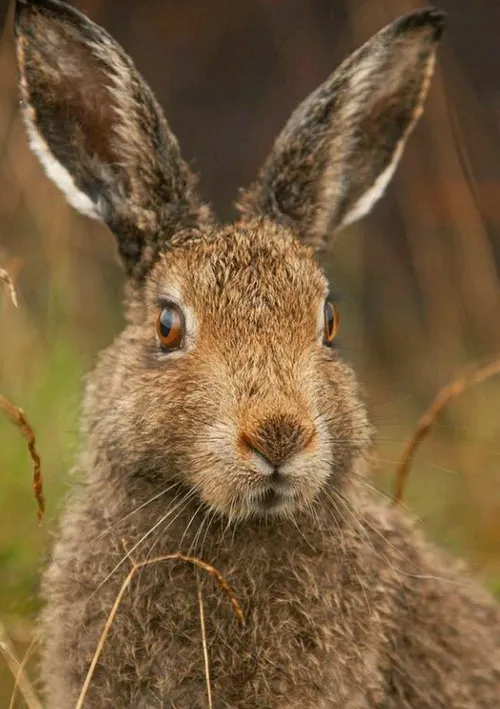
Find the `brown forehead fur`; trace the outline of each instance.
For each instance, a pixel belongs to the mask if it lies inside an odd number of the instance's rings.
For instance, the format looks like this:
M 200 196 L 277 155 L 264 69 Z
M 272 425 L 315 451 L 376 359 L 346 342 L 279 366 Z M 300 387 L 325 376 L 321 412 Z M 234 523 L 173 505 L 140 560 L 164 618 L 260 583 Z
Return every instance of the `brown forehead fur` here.
M 168 292 L 169 281 L 179 284 L 182 290 L 182 298 L 199 313 L 205 313 L 222 321 L 230 321 L 236 325 L 232 333 L 236 334 L 239 329 L 264 328 L 285 315 L 299 326 L 305 326 L 304 318 L 310 318 L 310 307 L 327 295 L 327 283 L 320 269 L 314 261 L 312 249 L 296 240 L 288 230 L 267 220 L 256 220 L 207 231 L 187 232 L 174 238 L 170 249 L 163 254 L 150 279 L 149 296 L 159 297 Z

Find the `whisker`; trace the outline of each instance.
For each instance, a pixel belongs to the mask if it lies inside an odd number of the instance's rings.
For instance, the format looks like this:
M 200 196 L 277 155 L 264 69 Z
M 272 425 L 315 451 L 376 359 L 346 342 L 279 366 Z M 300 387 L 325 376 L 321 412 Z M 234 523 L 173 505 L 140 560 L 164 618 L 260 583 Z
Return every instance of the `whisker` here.
M 357 515 L 350 508 L 350 506 L 340 493 L 338 490 L 329 490 L 329 497 L 335 509 L 337 514 L 340 514 L 345 524 L 349 524 L 347 519 L 337 507 L 337 502 L 340 501 L 344 503 L 344 507 L 354 520 L 363 534 L 360 538 L 371 550 L 376 558 L 377 558 L 383 562 L 396 573 L 397 581 L 404 594 L 405 591 L 403 583 L 399 576 L 399 572 L 394 567 L 386 556 L 377 552 L 367 532 Z M 366 523 L 366 520 L 360 515 L 361 519 Z
M 89 596 L 88 600 L 90 600 L 97 592 L 114 574 L 139 546 L 182 504 L 188 498 L 185 497 L 177 503 L 161 517 L 159 521 L 154 524 L 126 553 L 123 557 L 107 576 L 103 579 Z M 191 496 L 195 494 L 195 490 L 191 489 L 186 495 Z
M 198 542 L 205 524 L 211 512 L 210 508 L 206 509 L 201 521 L 188 549 L 187 554 L 189 556 L 196 555 L 196 550 Z
M 164 527 L 159 530 L 156 538 L 151 545 L 144 559 L 141 559 L 141 562 L 147 561 L 151 556 L 156 546 L 169 529 L 185 510 L 188 506 L 193 496 L 194 495 L 188 494 L 182 498 L 181 503 L 182 505 L 175 516 Z M 143 565 L 139 571 L 136 580 L 137 594 L 139 593 L 139 589 L 141 577 L 146 565 Z
M 459 475 L 461 471 L 449 468 L 448 468 L 421 458 L 417 460 L 422 464 L 435 469 L 439 471 L 455 475 Z M 379 461 L 387 463 L 396 466 L 400 461 L 388 459 L 384 457 L 377 456 Z
M 396 573 L 404 576 L 410 578 L 425 580 L 436 580 L 460 587 L 466 587 L 472 585 L 465 581 L 449 578 L 437 576 L 430 574 L 418 574 L 409 572 L 394 566 L 388 558 L 380 555 L 376 551 L 371 540 L 369 540 L 372 550 L 379 558 L 387 563 L 389 567 Z M 335 494 L 335 498 L 331 498 L 335 505 L 335 499 L 343 502 L 347 510 L 355 520 L 360 527 L 364 532 L 365 536 L 369 539 L 366 531 L 360 521 L 360 519 L 378 536 L 382 539 L 387 546 L 393 549 L 398 555 L 401 554 L 401 550 L 394 546 L 386 536 L 385 536 L 368 521 L 363 515 L 359 514 L 359 519 L 352 510 L 348 502 L 339 491 L 330 489 Z M 412 563 L 412 560 L 406 557 L 406 561 Z
M 193 522 L 200 511 L 206 505 L 202 500 L 196 508 L 187 524 L 179 542 L 178 549 L 179 553 L 181 550 L 183 541 Z
M 94 538 L 90 540 L 90 544 L 100 539 L 107 534 L 108 534 L 125 521 L 144 508 L 171 490 L 180 484 L 176 482 L 163 489 L 160 493 L 150 498 L 145 502 L 136 507 L 136 508 L 114 523 Z M 155 490 L 156 489 L 161 486 L 156 486 Z
M 354 471 L 352 471 L 351 474 L 356 480 L 358 484 L 362 487 L 364 487 L 370 491 L 376 493 L 385 499 L 389 504 L 393 504 L 393 498 L 385 493 L 381 490 L 375 486 L 369 483 L 364 476 L 358 474 Z M 423 524 L 423 520 L 416 515 L 410 508 L 401 501 L 399 504 L 409 515 L 415 519 L 418 523 Z

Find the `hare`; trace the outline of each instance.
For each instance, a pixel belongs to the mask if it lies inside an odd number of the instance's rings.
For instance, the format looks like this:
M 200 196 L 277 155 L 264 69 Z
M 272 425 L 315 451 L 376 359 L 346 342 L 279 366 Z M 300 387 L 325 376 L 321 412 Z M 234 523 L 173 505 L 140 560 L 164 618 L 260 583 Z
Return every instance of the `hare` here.
M 427 7 L 400 18 L 363 45 L 293 113 L 254 184 L 239 198 L 239 221 L 223 226 L 196 194 L 195 180 L 153 95 L 127 55 L 107 33 L 71 7 L 56 0 L 16 0 L 16 42 L 23 112 L 31 146 L 49 175 L 79 212 L 105 222 L 115 236 L 126 274 L 126 327 L 100 358 L 87 384 L 83 410 L 83 447 L 77 464 L 85 481 L 70 493 L 43 585 L 44 605 L 39 628 L 43 648 L 41 672 L 49 709 L 76 707 L 105 624 L 124 580 L 135 564 L 178 552 L 213 565 L 232 588 L 244 614 L 244 625 L 212 576 L 179 558 L 138 568 L 119 605 L 82 700 L 85 708 L 146 709 L 162 708 L 301 709 L 497 709 L 500 705 L 500 611 L 493 599 L 458 566 L 429 545 L 403 511 L 372 499 L 364 482 L 370 466 L 372 431 L 356 378 L 333 347 L 339 318 L 316 255 L 334 232 L 366 214 L 385 190 L 424 104 L 444 23 L 442 12 Z M 206 657 L 200 629 L 200 597 L 205 617 Z

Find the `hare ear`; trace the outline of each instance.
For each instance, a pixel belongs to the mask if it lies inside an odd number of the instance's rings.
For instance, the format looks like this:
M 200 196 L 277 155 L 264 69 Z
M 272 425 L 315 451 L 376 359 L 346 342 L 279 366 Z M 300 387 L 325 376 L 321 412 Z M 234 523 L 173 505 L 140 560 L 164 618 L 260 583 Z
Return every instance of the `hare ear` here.
M 181 156 L 178 143 L 152 93 L 123 49 L 102 29 L 65 3 L 54 0 L 16 0 L 16 43 L 24 117 L 32 147 L 49 176 L 65 194 L 69 202 L 83 214 L 103 220 L 114 233 L 127 271 L 137 276 L 145 270 L 174 231 L 210 220 L 210 214 L 194 194 L 194 178 Z
M 363 217 L 382 195 L 394 172 L 407 139 L 420 115 L 433 71 L 436 45 L 444 26 L 444 14 L 434 9 L 425 9 L 406 15 L 380 32 L 346 60 L 334 74 L 296 109 L 278 139 L 256 182 L 241 198 L 238 206 L 244 218 L 264 216 L 294 228 L 305 241 L 319 245 L 335 230 Z

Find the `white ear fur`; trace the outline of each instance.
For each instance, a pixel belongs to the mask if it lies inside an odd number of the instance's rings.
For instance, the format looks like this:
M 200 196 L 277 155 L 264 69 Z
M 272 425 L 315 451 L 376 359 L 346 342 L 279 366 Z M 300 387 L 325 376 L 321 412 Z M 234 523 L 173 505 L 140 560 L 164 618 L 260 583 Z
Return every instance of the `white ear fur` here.
M 383 195 L 395 172 L 401 155 L 403 151 L 403 146 L 402 144 L 398 154 L 395 154 L 393 161 L 377 179 L 373 185 L 362 197 L 346 215 L 339 226 L 341 228 L 350 224 L 358 220 L 370 212 L 374 205 Z
M 382 173 L 378 175 L 373 183 L 351 207 L 334 227 L 340 229 L 360 219 L 370 212 L 376 203 L 383 195 L 394 175 L 403 153 L 408 138 L 422 114 L 424 102 L 434 71 L 436 58 L 434 54 L 430 54 L 427 63 L 419 95 L 412 118 L 394 149 L 391 161 Z M 335 181 L 335 177 L 327 167 L 323 181 L 323 202 L 326 203 L 338 200 L 343 191 L 344 185 Z M 325 233 L 330 227 L 328 216 L 320 209 L 313 230 L 318 234 Z M 371 73 L 376 71 L 377 65 L 374 60 L 373 64 L 368 64 L 365 70 L 356 77 L 358 85 L 362 85 L 364 80 L 368 81 L 371 77 Z M 342 118 L 343 123 L 348 124 L 354 117 L 359 109 L 357 103 L 347 104 L 347 110 Z
M 53 155 L 44 139 L 29 116 L 29 108 L 23 109 L 23 117 L 28 135 L 30 147 L 39 160 L 46 174 L 64 194 L 69 204 L 82 214 L 93 219 L 102 219 L 97 207 L 85 193 L 78 189 L 71 175 Z

